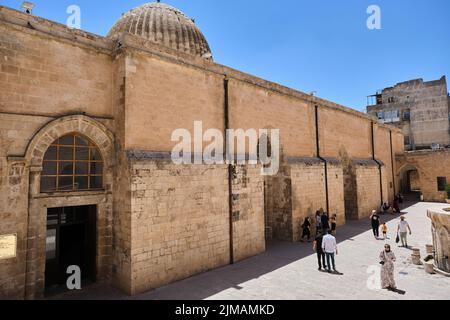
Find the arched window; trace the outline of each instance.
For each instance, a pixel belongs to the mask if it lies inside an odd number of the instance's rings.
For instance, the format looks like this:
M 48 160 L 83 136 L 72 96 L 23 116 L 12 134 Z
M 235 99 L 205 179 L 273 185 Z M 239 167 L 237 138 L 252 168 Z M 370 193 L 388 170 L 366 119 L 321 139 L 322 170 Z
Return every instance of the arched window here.
M 56 140 L 48 149 L 44 157 L 43 166 L 43 171 L 41 177 L 41 192 L 70 191 L 79 191 L 98 190 L 103 188 L 103 161 L 99 150 L 90 140 L 79 134 L 73 133 L 64 136 Z

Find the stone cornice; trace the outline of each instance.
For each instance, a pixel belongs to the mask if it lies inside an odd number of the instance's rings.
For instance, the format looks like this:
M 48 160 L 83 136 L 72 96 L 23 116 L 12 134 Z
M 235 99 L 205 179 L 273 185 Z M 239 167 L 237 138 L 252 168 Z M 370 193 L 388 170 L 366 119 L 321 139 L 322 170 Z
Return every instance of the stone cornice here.
M 88 48 L 95 49 L 107 54 L 112 54 L 112 50 L 114 46 L 114 42 L 107 38 L 84 31 L 76 29 L 71 29 L 62 24 L 39 17 L 21 12 L 13 9 L 2 6 L 0 6 L 0 24 L 4 24 L 30 34 L 42 35 L 64 41 L 68 41 L 72 44 L 77 44 Z

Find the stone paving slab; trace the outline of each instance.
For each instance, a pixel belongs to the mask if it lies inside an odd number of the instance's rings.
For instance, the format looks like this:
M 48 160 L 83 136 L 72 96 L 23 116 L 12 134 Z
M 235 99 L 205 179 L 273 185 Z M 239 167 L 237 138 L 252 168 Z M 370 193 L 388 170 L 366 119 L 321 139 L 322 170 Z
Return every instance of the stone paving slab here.
M 361 300 L 374 299 L 378 300 L 383 299 L 445 300 L 450 299 L 450 278 L 439 274 L 431 275 L 425 273 L 424 267 L 411 264 L 411 250 L 397 247 L 395 243 L 396 227 L 400 217 L 388 215 L 381 218 L 388 223 L 390 239 L 386 241 L 375 239 L 372 233 L 369 220 L 351 221 L 338 230 L 338 245 L 337 268 L 344 275 L 334 275 L 317 271 L 316 255 L 312 252 L 311 243 L 290 243 L 274 242 L 269 244 L 265 253 L 238 263 L 208 272 L 135 297 L 128 297 L 106 284 L 96 284 L 78 292 L 74 292 L 54 297 L 52 299 L 104 299 L 177 300 L 181 299 L 192 300 L 202 299 L 213 300 L 292 300 L 315 299 L 334 299 L 341 300 L 352 299 Z M 398 288 L 406 291 L 405 296 L 383 290 L 372 290 L 368 288 L 367 282 L 371 274 L 367 273 L 369 267 L 375 268 L 379 267 L 378 257 L 384 246 L 385 242 L 390 243 L 397 257 L 395 274 Z M 426 214 L 426 209 L 433 206 L 442 208 L 447 205 L 432 203 L 415 203 L 402 210 L 414 233 L 409 239 L 409 246 L 420 248 L 423 256 L 425 255 L 425 244 L 432 244 L 431 223 Z

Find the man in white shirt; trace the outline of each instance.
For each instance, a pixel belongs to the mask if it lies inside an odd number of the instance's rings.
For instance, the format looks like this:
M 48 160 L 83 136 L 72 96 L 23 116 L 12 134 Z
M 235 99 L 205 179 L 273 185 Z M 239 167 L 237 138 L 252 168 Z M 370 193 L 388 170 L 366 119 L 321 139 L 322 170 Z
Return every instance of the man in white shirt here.
M 334 272 L 338 272 L 336 271 L 335 262 L 335 255 L 337 255 L 338 254 L 336 238 L 331 234 L 329 230 L 326 231 L 327 234 L 323 237 L 322 244 L 322 249 L 325 254 L 327 258 L 327 262 L 328 272 L 331 273 L 331 265 L 333 268 Z M 331 259 L 331 264 L 330 262 Z
M 404 216 L 402 216 L 398 226 L 397 232 L 400 234 L 400 238 L 402 243 L 402 247 L 408 247 L 407 240 L 408 229 L 410 235 L 412 234 L 411 229 L 408 222 L 406 221 Z

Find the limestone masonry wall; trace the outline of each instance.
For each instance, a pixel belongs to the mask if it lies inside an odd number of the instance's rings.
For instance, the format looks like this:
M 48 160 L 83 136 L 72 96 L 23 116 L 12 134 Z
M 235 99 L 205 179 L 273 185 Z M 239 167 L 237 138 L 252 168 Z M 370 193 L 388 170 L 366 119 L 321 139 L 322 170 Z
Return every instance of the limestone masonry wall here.
M 330 214 L 337 214 L 337 222 L 338 226 L 344 225 L 346 221 L 345 209 L 344 194 L 344 180 L 343 169 L 342 164 L 327 163 L 328 180 L 329 200 L 329 210 Z
M 28 114 L 49 116 L 64 115 L 71 113 L 86 113 L 93 116 L 112 117 L 111 101 L 112 89 L 112 57 L 102 52 L 51 38 L 33 30 L 6 24 L 0 22 L 0 54 L 2 58 L 0 68 L 0 111 L 16 114 Z
M 283 153 L 287 156 L 293 156 L 314 157 L 316 148 L 315 138 L 314 109 L 311 104 L 301 100 L 276 93 L 269 90 L 242 82 L 234 80 L 229 82 L 230 128 L 240 128 L 246 130 L 252 128 L 258 129 L 271 128 L 280 130 L 280 142 L 283 147 Z
M 133 150 L 171 151 L 177 142 L 171 142 L 172 132 L 177 129 L 188 129 L 194 138 L 194 121 L 202 121 L 204 130 L 212 128 L 224 131 L 224 108 L 223 77 L 181 65 L 167 62 L 160 59 L 150 58 L 140 54 L 128 52 L 126 60 L 127 78 L 126 117 L 126 135 L 125 139 L 126 149 Z M 151 132 L 147 129 L 151 127 Z
M 28 204 L 28 171 L 23 162 L 19 161 L 8 162 L 4 154 L 7 150 L 0 147 L 0 152 L 3 153 L 0 159 L 0 235 L 17 234 L 17 240 L 16 257 L 11 259 L 0 261 L 0 298 L 22 299 L 25 289 L 25 284 L 26 268 L 25 264 L 27 253 Z
M 113 98 L 114 124 L 114 128 L 116 144 L 116 158 L 117 164 L 115 172 L 114 197 L 113 196 L 114 204 L 113 214 L 114 220 L 114 236 L 113 279 L 114 285 L 118 287 L 129 294 L 131 293 L 131 285 L 132 277 L 130 253 L 131 249 L 131 167 L 125 151 L 125 120 L 126 112 L 125 103 L 128 92 L 127 88 L 126 65 L 126 58 L 124 54 L 118 54 L 115 59 L 113 67 L 113 77 L 114 93 Z
M 291 166 L 292 200 L 292 241 L 299 241 L 301 237 L 302 231 L 301 225 L 306 217 L 310 217 L 313 223 L 315 219 L 315 212 L 320 208 L 326 209 L 325 180 L 325 175 L 324 164 L 319 162 L 320 163 L 310 164 L 306 163 L 302 164 L 295 164 Z
M 130 257 L 132 269 L 131 294 L 137 294 L 192 275 L 228 264 L 230 259 L 229 201 L 228 165 L 189 165 L 179 166 L 168 162 L 141 160 L 132 162 L 131 171 L 131 246 Z M 257 166 L 239 166 L 235 168 L 232 187 L 233 195 L 233 249 L 234 261 L 238 261 L 265 251 L 263 193 L 263 179 Z
M 314 222 L 315 212 L 321 208 L 326 210 L 327 206 L 325 183 L 325 164 L 316 158 L 308 158 L 295 160 L 287 167 L 283 167 L 277 176 L 266 178 L 266 225 L 269 229 L 269 238 L 283 239 L 289 241 L 299 241 L 302 233 L 301 226 L 306 217 L 310 217 L 312 222 Z M 329 198 L 329 215 L 336 214 L 338 225 L 343 225 L 345 221 L 343 170 L 341 165 L 336 163 L 327 163 Z
M 392 204 L 394 199 L 393 197 L 396 192 L 394 194 L 394 182 L 395 162 L 394 149 L 391 150 L 390 135 L 390 131 L 383 127 L 375 126 L 374 129 L 375 154 L 375 158 L 383 163 L 383 201 L 386 201 Z
M 141 161 L 132 163 L 131 190 L 132 217 L 131 226 L 131 236 L 132 294 L 143 292 L 192 275 L 225 265 L 229 262 L 229 221 L 228 198 L 228 170 L 226 166 L 180 166 L 167 163 Z
M 232 186 L 232 203 L 233 225 L 233 253 L 234 261 L 236 262 L 261 253 L 265 251 L 265 227 L 264 204 L 264 178 L 261 174 L 261 166 L 245 165 L 247 166 L 238 166 L 234 167 Z
M 290 167 L 284 165 L 276 176 L 269 176 L 265 178 L 265 204 L 266 226 L 267 239 L 276 239 L 284 241 L 293 241 L 293 228 L 292 203 L 293 199 L 292 194 L 292 182 L 290 174 Z
M 371 123 L 369 119 L 358 118 L 346 113 L 331 109 L 325 108 L 319 108 L 318 118 L 319 124 L 319 132 L 321 148 L 321 156 L 328 157 L 342 158 L 342 153 L 346 153 L 349 158 L 371 158 L 372 154 L 371 141 Z
M 381 205 L 380 188 L 380 181 L 379 170 L 378 166 L 374 165 L 367 166 L 363 165 L 358 165 L 356 168 L 357 199 L 358 211 L 358 219 L 368 218 L 373 210 L 379 210 Z

